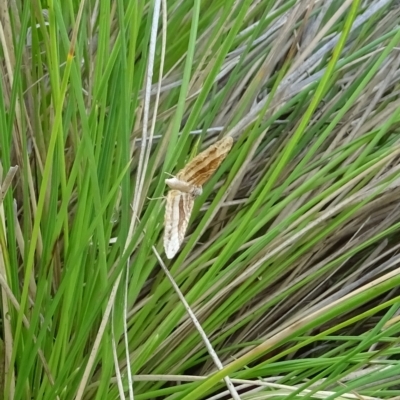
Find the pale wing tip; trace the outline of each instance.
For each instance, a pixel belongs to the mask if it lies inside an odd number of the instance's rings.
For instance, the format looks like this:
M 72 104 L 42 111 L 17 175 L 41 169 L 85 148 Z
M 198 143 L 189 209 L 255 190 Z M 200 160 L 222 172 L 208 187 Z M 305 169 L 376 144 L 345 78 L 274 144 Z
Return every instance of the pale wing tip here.
M 164 248 L 166 256 L 169 259 L 171 259 L 176 255 L 180 248 L 180 243 L 178 243 L 175 239 L 174 241 L 171 237 L 165 236 L 164 237 Z
M 225 139 L 227 143 L 233 143 L 234 141 L 232 136 L 225 136 Z
M 231 136 L 226 136 L 221 140 L 228 148 L 229 146 L 229 150 L 231 148 L 234 142 L 233 137 Z
M 164 245 L 165 252 L 166 256 L 168 259 L 172 259 L 176 254 L 178 252 L 179 248 L 175 248 L 174 246 L 170 246 Z

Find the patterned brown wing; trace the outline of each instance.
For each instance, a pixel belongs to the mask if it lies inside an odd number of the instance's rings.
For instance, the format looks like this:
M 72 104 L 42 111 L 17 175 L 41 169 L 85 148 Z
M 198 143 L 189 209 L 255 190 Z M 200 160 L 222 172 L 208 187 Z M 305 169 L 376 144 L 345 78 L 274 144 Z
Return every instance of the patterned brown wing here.
M 233 139 L 229 135 L 215 143 L 192 159 L 176 176 L 180 180 L 184 181 L 197 187 L 201 187 L 210 177 L 220 165 L 231 149 L 233 144 Z
M 168 259 L 172 259 L 179 250 L 184 239 L 194 204 L 194 199 L 190 194 L 182 192 L 178 190 L 170 190 L 167 195 L 165 215 L 164 244 L 165 253 Z

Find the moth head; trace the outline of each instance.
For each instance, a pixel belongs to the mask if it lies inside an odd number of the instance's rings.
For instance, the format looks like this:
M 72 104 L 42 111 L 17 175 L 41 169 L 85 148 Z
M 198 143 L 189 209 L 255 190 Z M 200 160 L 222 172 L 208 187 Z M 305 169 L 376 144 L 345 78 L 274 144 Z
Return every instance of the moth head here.
M 190 192 L 190 194 L 194 197 L 200 196 L 202 193 L 202 187 L 200 186 L 193 186 L 193 187 Z

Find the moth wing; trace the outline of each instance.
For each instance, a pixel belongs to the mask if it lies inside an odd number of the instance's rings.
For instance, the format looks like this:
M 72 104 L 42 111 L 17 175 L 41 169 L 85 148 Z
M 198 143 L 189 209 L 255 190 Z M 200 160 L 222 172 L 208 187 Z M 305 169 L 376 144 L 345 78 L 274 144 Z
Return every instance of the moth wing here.
M 185 237 L 186 232 L 194 204 L 194 199 L 190 194 L 178 191 L 179 190 L 170 190 L 167 195 L 165 215 L 164 244 L 165 253 L 168 259 L 172 259 L 179 250 Z
M 180 180 L 184 181 L 197 187 L 201 187 L 210 177 L 220 165 L 231 149 L 233 144 L 233 140 L 231 136 L 227 136 L 215 143 L 192 159 L 182 170 L 178 172 L 177 177 Z

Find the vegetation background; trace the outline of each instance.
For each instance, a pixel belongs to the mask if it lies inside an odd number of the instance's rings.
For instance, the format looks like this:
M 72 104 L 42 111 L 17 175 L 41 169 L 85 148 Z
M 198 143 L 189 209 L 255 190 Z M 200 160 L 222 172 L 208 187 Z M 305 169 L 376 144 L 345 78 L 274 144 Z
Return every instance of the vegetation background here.
M 400 394 L 399 334 L 400 132 L 399 93 L 400 41 L 400 2 L 387 0 L 212 0 L 179 1 L 107 0 L 10 0 L 0 7 L 1 79 L 0 112 L 1 192 L 0 226 L 1 344 L 1 392 L 4 399 L 270 399 L 396 399 Z M 162 245 L 166 173 L 174 173 L 198 153 L 226 134 L 235 138 L 234 147 L 196 201 L 184 246 L 174 260 L 166 260 Z

